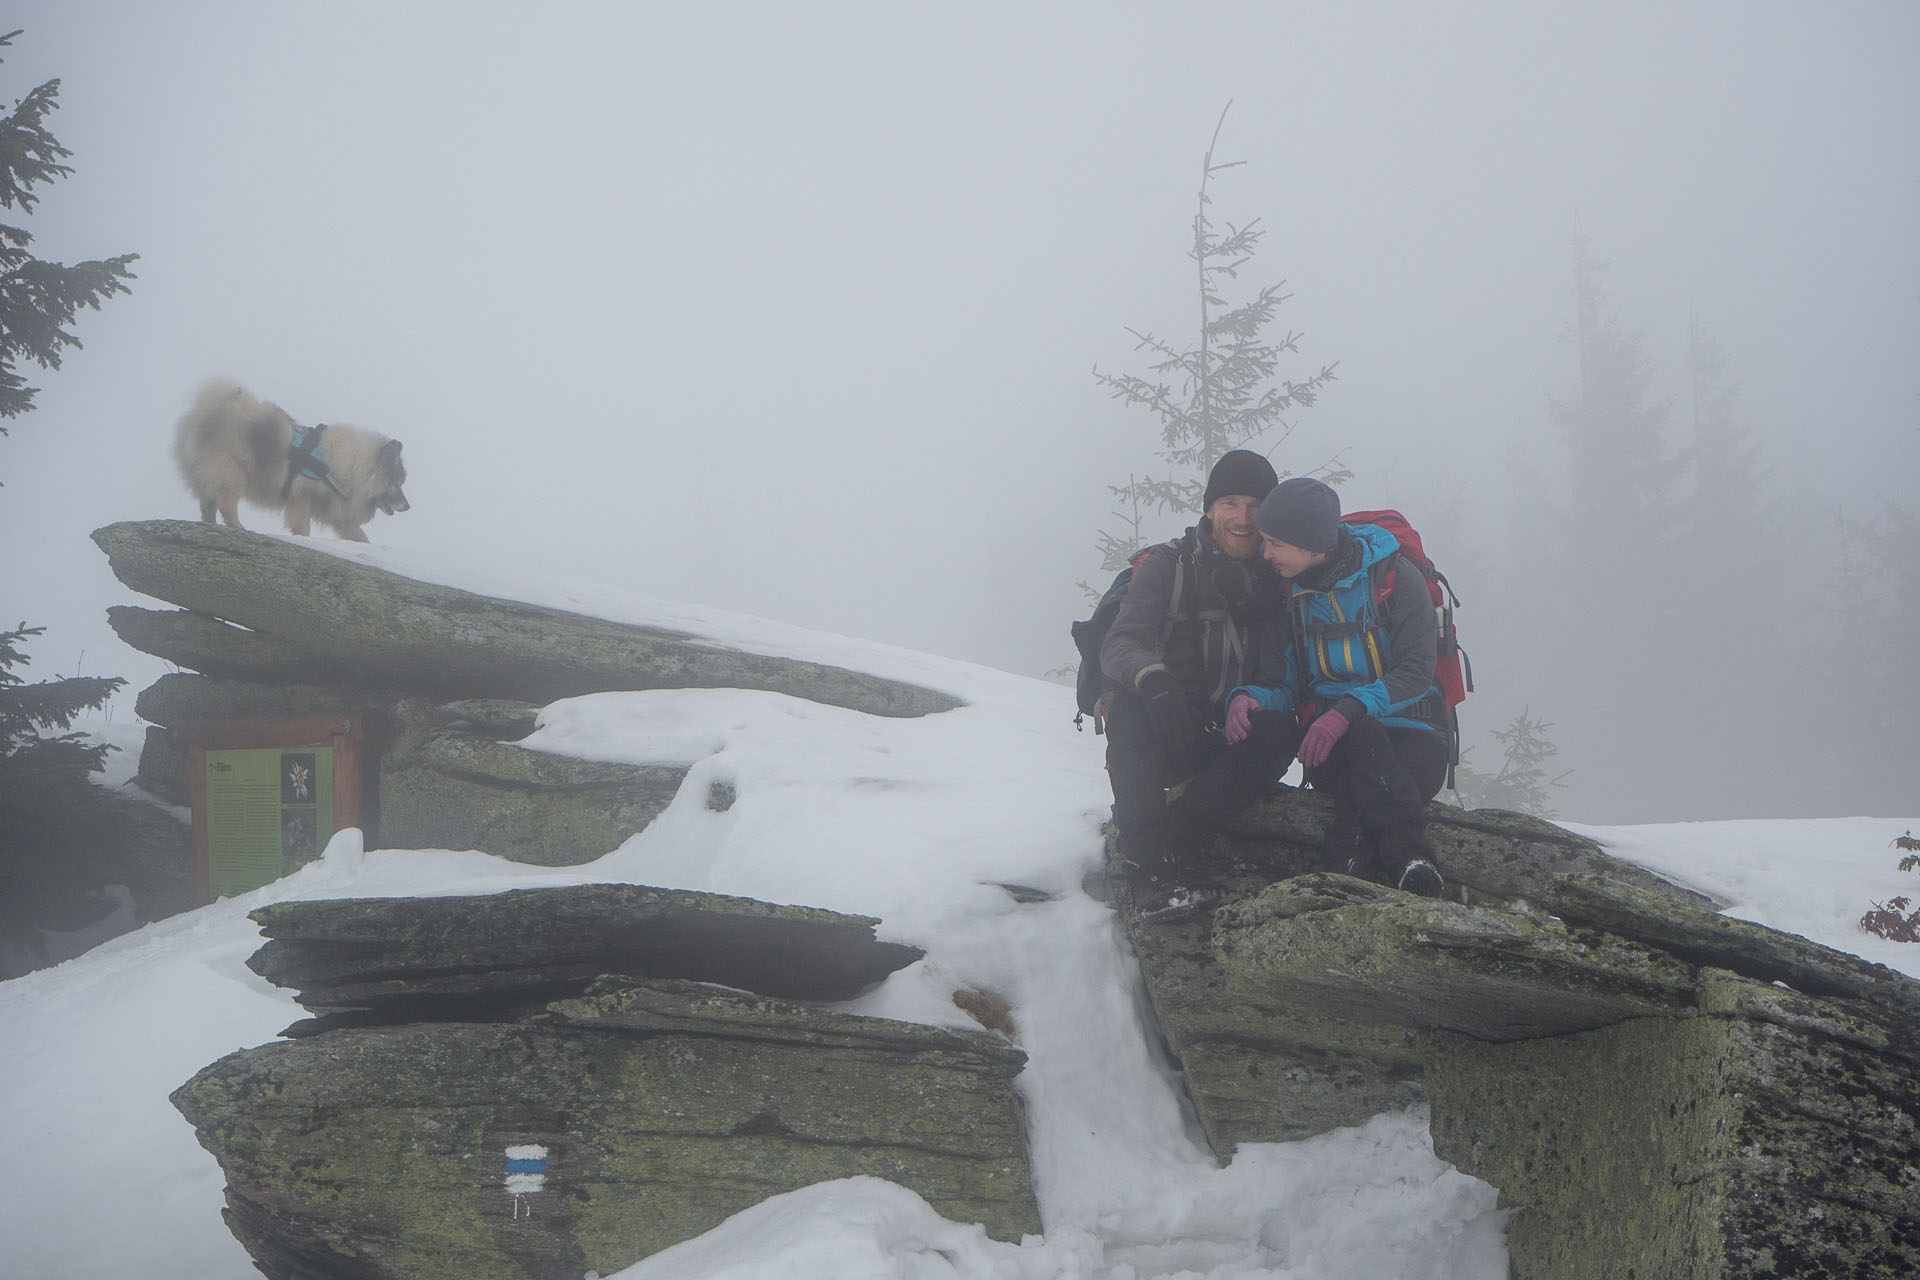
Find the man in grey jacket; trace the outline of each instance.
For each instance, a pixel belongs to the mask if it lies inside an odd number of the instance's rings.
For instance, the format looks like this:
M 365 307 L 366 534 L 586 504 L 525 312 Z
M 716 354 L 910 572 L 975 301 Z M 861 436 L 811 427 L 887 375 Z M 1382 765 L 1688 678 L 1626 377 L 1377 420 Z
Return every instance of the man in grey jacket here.
M 1235 449 L 1219 459 L 1207 478 L 1202 519 L 1180 538 L 1153 549 L 1138 565 L 1099 656 L 1110 702 L 1106 710 L 1107 758 L 1120 851 L 1130 864 L 1136 907 L 1146 913 L 1201 904 L 1218 897 L 1218 889 L 1184 858 L 1197 842 L 1257 795 L 1247 793 L 1246 779 L 1260 773 L 1275 781 L 1288 765 L 1292 744 L 1271 733 L 1251 734 L 1229 746 L 1221 731 L 1229 693 L 1250 681 L 1253 658 L 1276 638 L 1269 630 L 1287 627 L 1281 580 L 1263 560 L 1257 517 L 1261 501 L 1277 484 L 1276 472 L 1262 455 Z M 1165 789 L 1185 780 L 1182 799 L 1169 805 Z

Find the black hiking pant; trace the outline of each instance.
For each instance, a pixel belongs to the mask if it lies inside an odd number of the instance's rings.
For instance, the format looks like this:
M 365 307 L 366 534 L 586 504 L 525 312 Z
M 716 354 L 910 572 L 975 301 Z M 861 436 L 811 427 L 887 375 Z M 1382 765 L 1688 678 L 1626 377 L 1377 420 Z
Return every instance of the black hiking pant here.
M 1427 803 L 1437 795 L 1445 781 L 1451 750 L 1444 734 L 1430 730 L 1388 728 L 1365 716 L 1351 724 L 1321 765 L 1305 771 L 1308 784 L 1333 798 L 1335 813 L 1325 843 L 1328 869 L 1394 885 L 1408 864 L 1419 859 L 1435 862 L 1434 850 L 1425 833 Z
M 1306 782 L 1332 799 L 1335 813 L 1325 836 L 1325 869 L 1395 885 L 1409 862 L 1419 859 L 1434 861 L 1434 852 L 1425 832 L 1425 807 L 1443 786 L 1451 751 L 1444 735 L 1436 731 L 1389 728 L 1364 715 L 1349 726 L 1321 765 L 1305 770 Z M 1254 711 L 1250 718 L 1250 735 L 1240 746 L 1254 745 L 1253 751 L 1228 750 L 1188 784 L 1181 803 L 1216 827 L 1268 792 L 1296 755 L 1305 730 L 1290 712 Z
M 1158 739 L 1139 696 L 1116 691 L 1106 715 L 1107 763 L 1114 800 L 1113 811 L 1121 853 L 1138 865 L 1157 869 L 1178 867 L 1185 844 L 1225 825 L 1237 813 L 1270 791 L 1289 766 L 1299 737 L 1289 739 L 1284 729 L 1292 724 L 1292 716 L 1271 716 L 1273 723 L 1230 746 L 1217 728 L 1208 728 L 1185 750 L 1170 753 Z M 1184 781 L 1187 785 L 1178 805 L 1168 805 L 1165 789 Z

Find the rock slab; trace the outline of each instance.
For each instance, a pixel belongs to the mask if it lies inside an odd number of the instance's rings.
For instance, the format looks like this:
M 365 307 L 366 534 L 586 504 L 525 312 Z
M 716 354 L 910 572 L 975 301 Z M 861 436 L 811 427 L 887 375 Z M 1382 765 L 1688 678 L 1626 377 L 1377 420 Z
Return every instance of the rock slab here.
M 248 961 L 249 967 L 275 984 L 295 990 L 303 1007 L 339 1022 L 387 1022 L 498 1014 L 578 993 L 601 975 L 693 979 L 791 999 L 846 1000 L 923 956 L 917 948 L 875 939 L 873 918 L 731 896 L 627 884 L 587 884 L 458 897 L 291 901 L 272 904 L 251 913 L 269 939 Z
M 1920 1275 L 1920 983 L 1851 955 L 1715 913 L 1707 901 L 1609 857 L 1590 842 L 1520 815 L 1433 813 L 1430 826 L 1453 897 L 1439 902 L 1311 869 L 1329 807 L 1318 796 L 1287 792 L 1201 852 L 1236 895 L 1215 911 L 1173 924 L 1130 928 L 1168 1048 L 1182 1067 L 1202 1128 L 1224 1160 L 1238 1143 L 1305 1136 L 1425 1097 L 1437 1154 L 1502 1189 L 1514 1276 L 1527 1280 Z
M 1436 1154 L 1502 1188 L 1502 1202 L 1518 1210 L 1508 1228 L 1514 1275 L 1542 1280 L 1629 1280 L 1636 1277 L 1886 1277 L 1920 1276 L 1920 1066 L 1911 1049 L 1891 1046 L 1884 1012 L 1813 998 L 1726 972 L 1705 971 L 1692 1017 L 1633 1020 L 1561 1038 L 1496 1045 L 1461 1039 L 1435 1046 L 1428 1070 Z
M 296 1038 L 228 1055 L 178 1089 L 173 1100 L 227 1175 L 227 1222 L 265 1274 L 276 1279 L 557 1280 L 617 1271 L 772 1195 L 831 1179 L 868 1174 L 912 1188 L 943 1214 L 1010 1241 L 1039 1230 L 1014 1079 L 1025 1056 L 995 1036 L 854 1016 L 749 988 L 755 984 L 813 998 L 842 998 L 919 956 L 916 950 L 873 940 L 871 919 L 642 886 L 605 885 L 461 898 L 276 904 L 255 914 L 273 937 L 251 963 L 276 981 L 296 983 L 314 1018 Z
M 1216 953 L 1211 915 L 1175 923 L 1141 926 L 1123 911 L 1161 1034 L 1180 1066 L 1208 1142 L 1223 1161 L 1243 1142 L 1290 1141 L 1360 1123 L 1425 1099 L 1424 1070 L 1414 1027 L 1359 1019 L 1340 1004 L 1283 997 L 1278 983 L 1257 1005 L 1227 987 L 1227 972 Z M 1549 898 L 1566 876 L 1579 875 L 1637 891 L 1635 902 L 1654 917 L 1667 902 L 1699 912 L 1711 902 L 1608 855 L 1597 844 L 1540 819 L 1497 811 L 1465 812 L 1437 804 L 1429 806 L 1429 828 L 1453 895 L 1488 907 Z M 1199 866 L 1241 900 L 1319 867 L 1332 801 L 1311 790 L 1284 787 L 1248 811 L 1226 832 L 1193 852 Z M 1095 887 L 1125 905 L 1127 891 L 1110 843 L 1107 881 Z M 1343 877 L 1344 894 L 1364 893 L 1367 887 Z
M 199 619 L 154 617 L 121 611 L 109 618 L 129 643 L 205 673 L 277 682 L 299 669 L 311 684 L 351 677 L 355 684 L 414 690 L 447 698 L 504 696 L 543 705 L 559 698 L 610 690 L 719 687 L 770 690 L 881 716 L 917 716 L 954 708 L 960 701 L 945 693 L 823 664 L 745 652 L 668 629 L 628 625 L 414 580 L 361 562 L 231 527 L 178 520 L 111 524 L 93 533 L 118 579 L 133 589 L 181 606 Z
M 610 690 L 713 687 L 765 690 L 883 716 L 919 716 L 957 707 L 960 700 L 942 692 L 831 666 L 738 650 L 665 628 L 631 626 L 418 581 L 296 542 L 192 522 L 150 521 L 109 525 L 93 534 L 124 584 L 184 607 L 173 611 L 118 605 L 108 620 L 127 643 L 190 670 L 163 677 L 140 695 L 139 712 L 153 724 L 139 766 L 141 786 L 177 804 L 187 803 L 185 733 L 206 722 L 338 711 L 379 711 L 385 732 L 369 745 L 368 799 L 362 811 L 367 847 L 479 849 L 538 865 L 576 865 L 602 856 L 645 827 L 672 802 L 691 762 L 672 759 L 637 765 L 593 762 L 519 748 L 542 706 L 557 698 Z
M 688 770 L 685 764 L 628 765 L 583 760 L 515 745 L 534 729 L 539 707 L 506 699 L 463 699 L 441 702 L 381 689 L 303 684 L 271 684 L 186 673 L 170 673 L 141 692 L 135 707 L 152 724 L 140 761 L 140 784 L 151 792 L 185 804 L 187 756 L 172 732 L 206 721 L 290 716 L 316 712 L 379 712 L 370 753 L 371 801 L 364 814 L 367 848 L 478 848 L 537 865 L 575 865 L 600 857 L 646 826 L 671 803 Z

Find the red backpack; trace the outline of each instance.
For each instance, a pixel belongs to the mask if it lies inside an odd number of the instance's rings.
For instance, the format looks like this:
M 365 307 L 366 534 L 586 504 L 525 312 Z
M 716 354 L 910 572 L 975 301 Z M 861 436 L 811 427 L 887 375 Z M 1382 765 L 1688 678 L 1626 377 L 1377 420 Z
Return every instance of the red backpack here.
M 1436 679 L 1449 713 L 1453 763 L 1458 764 L 1459 734 L 1455 709 L 1473 689 L 1471 665 L 1458 640 L 1452 609 L 1460 602 L 1446 577 L 1437 569 L 1424 550 L 1421 536 L 1397 509 L 1350 512 L 1340 518 L 1346 525 L 1376 525 L 1388 531 L 1399 542 L 1401 557 L 1419 568 L 1437 615 L 1438 639 L 1436 658 Z M 1394 571 L 1389 567 L 1382 582 L 1375 584 L 1375 600 L 1382 600 L 1392 593 Z

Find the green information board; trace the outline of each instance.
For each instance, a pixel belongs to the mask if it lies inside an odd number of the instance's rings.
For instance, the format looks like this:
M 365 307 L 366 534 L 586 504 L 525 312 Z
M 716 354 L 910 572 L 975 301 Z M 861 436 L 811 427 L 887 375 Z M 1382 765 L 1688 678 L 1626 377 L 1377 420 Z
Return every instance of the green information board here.
M 208 885 L 212 897 L 234 896 L 265 885 L 317 858 L 334 833 L 334 748 L 312 747 L 208 750 L 204 753 L 205 806 Z

